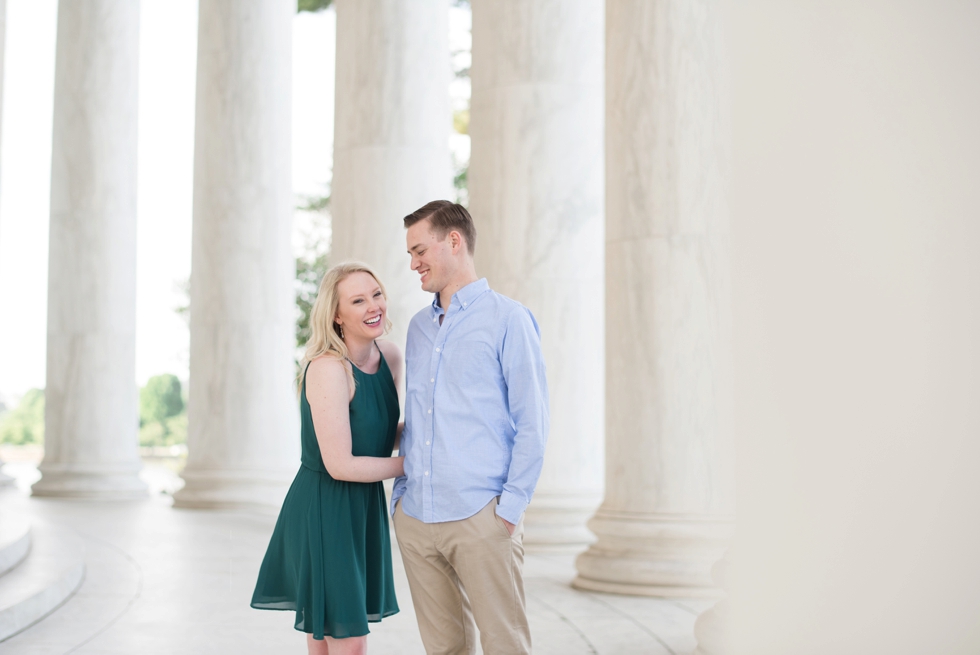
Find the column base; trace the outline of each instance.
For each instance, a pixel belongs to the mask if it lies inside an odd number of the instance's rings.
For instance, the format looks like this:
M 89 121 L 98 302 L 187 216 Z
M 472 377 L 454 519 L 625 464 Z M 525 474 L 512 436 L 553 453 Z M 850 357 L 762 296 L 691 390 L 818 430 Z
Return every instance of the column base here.
M 728 640 L 729 636 L 728 623 L 729 610 L 728 605 L 729 601 L 724 599 L 702 613 L 696 620 L 694 630 L 698 644 L 696 649 L 692 655 L 726 655 L 729 651 L 729 645 Z
M 147 498 L 147 486 L 139 477 L 139 469 L 107 471 L 103 470 L 53 470 L 45 467 L 42 462 L 40 469 L 42 478 L 31 486 L 32 496 L 104 500 L 127 500 Z
M 593 515 L 601 500 L 599 494 L 587 494 L 537 493 L 534 497 L 525 514 L 525 527 L 524 544 L 527 550 L 534 552 L 551 552 L 572 553 L 579 552 L 595 541 L 595 536 L 585 527 L 589 517 Z
M 242 510 L 270 514 L 278 513 L 296 471 L 282 472 L 271 472 L 267 470 L 195 470 L 189 471 L 185 469 L 181 476 L 186 485 L 174 494 L 174 508 Z
M 5 463 L 0 459 L 0 487 L 12 485 L 16 484 L 16 479 L 9 475 L 3 472 L 3 467 Z
M 730 651 L 730 616 L 729 599 L 725 598 L 700 614 L 695 623 L 694 631 L 698 645 L 693 655 L 727 655 Z M 728 572 L 731 566 L 730 551 L 712 567 L 712 579 L 721 587 L 727 587 Z
M 576 559 L 577 576 L 572 583 L 573 587 L 584 590 L 643 596 L 701 598 L 720 598 L 723 594 L 713 581 L 711 574 L 712 565 L 724 554 L 734 529 L 734 521 L 729 517 L 719 517 L 654 513 L 633 513 L 600 509 L 587 525 L 597 536 L 597 542 Z

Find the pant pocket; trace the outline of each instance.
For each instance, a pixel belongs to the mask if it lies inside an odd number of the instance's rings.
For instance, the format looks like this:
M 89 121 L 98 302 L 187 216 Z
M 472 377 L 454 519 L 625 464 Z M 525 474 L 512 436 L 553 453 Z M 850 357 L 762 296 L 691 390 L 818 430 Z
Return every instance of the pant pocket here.
M 494 522 L 499 529 L 508 539 L 512 539 L 512 535 L 501 517 L 496 513 L 496 509 L 499 505 L 499 497 L 496 497 L 490 504 L 491 507 L 490 512 Z

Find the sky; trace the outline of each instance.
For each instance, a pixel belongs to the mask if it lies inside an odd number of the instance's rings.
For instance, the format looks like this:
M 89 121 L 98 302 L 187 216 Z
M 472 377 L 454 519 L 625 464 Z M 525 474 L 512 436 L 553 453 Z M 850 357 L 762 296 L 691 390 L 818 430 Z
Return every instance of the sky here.
M 173 310 L 185 302 L 179 285 L 190 276 L 197 2 L 193 0 L 143 0 L 141 6 L 140 86 L 138 164 L 137 335 L 136 382 L 142 385 L 150 376 L 171 372 L 187 380 L 189 335 L 186 324 Z M 9 405 L 30 388 L 45 386 L 47 265 L 51 142 L 57 0 L 7 0 L 2 119 L 0 138 L 0 400 Z M 292 162 L 294 191 L 299 195 L 321 194 L 330 178 L 334 104 L 335 13 L 331 11 L 298 14 L 294 20 L 293 47 L 294 72 Z M 450 50 L 469 49 L 469 12 L 464 8 L 450 9 Z M 469 97 L 468 84 L 450 84 L 454 108 Z M 468 138 L 456 136 L 450 142 L 459 157 L 468 158 Z M 307 227 L 299 214 L 297 236 Z

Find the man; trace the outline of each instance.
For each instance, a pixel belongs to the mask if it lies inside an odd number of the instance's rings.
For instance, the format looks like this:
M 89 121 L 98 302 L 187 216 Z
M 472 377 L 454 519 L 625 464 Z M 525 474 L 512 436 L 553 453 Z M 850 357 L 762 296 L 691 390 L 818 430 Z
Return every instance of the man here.
M 517 655 L 531 652 L 523 583 L 523 516 L 540 475 L 548 430 L 548 398 L 538 325 L 528 308 L 489 289 L 486 279 L 477 279 L 473 259 L 477 231 L 465 207 L 446 201 L 433 201 L 404 218 L 412 270 L 419 272 L 423 289 L 435 294 L 433 303 L 416 314 L 409 325 L 406 348 L 406 421 L 400 449 L 405 458 L 405 476 L 396 479 L 390 505 L 396 531 L 423 640 L 428 655 L 472 654 L 476 652 L 474 622 L 478 626 L 485 655 Z

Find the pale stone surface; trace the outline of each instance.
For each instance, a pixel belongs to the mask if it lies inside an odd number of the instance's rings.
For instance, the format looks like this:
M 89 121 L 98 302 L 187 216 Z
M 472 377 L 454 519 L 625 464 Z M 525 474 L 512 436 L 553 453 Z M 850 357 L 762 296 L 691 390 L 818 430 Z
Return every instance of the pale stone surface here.
M 332 235 L 331 263 L 357 259 L 374 267 L 388 290 L 388 312 L 394 328 L 389 338 L 403 349 L 408 323 L 414 313 L 432 301 L 432 296 L 421 291 L 418 275 L 410 270 L 402 218 L 431 200 L 451 198 L 452 181 L 448 140 L 450 125 L 449 96 L 448 0 L 337 0 L 336 75 L 333 178 L 331 195 Z
M 188 461 L 183 477 L 187 485 L 174 496 L 177 507 L 262 507 L 277 508 L 298 465 L 299 447 L 298 403 L 293 382 L 294 311 L 293 296 L 294 262 L 291 251 L 292 198 L 290 172 L 291 21 L 296 5 L 289 0 L 201 0 L 199 7 L 199 28 L 190 327 L 191 332 Z
M 249 605 L 259 566 L 275 522 L 272 517 L 218 510 L 185 511 L 168 508 L 166 499 L 155 494 L 148 500 L 131 503 L 104 503 L 69 501 L 38 501 L 12 491 L 0 492 L 0 512 L 13 511 L 75 531 L 85 543 L 86 578 L 75 596 L 43 621 L 0 645 L 4 655 L 120 654 L 260 654 L 305 652 L 304 635 L 293 629 L 294 613 L 252 610 Z M 698 602 L 613 596 L 572 590 L 568 583 L 574 573 L 570 554 L 527 554 L 525 562 L 525 589 L 535 655 L 684 655 L 694 648 L 693 627 L 696 615 L 703 607 Z M 369 628 L 368 653 L 419 655 L 424 653 L 399 550 L 393 543 L 393 574 L 400 612 Z
M 5 12 L 6 6 L 6 0 L 0 0 L 0 125 L 2 125 L 3 92 L 4 70 L 5 37 L 6 27 L 6 16 Z M 0 458 L 0 486 L 8 485 L 13 483 L 12 477 L 3 472 L 4 461 Z M 2 129 L 0 129 L 0 143 L 2 143 Z
M 548 0 L 530 3 L 519 0 L 474 0 L 471 123 L 472 152 L 469 173 L 470 208 L 478 230 L 476 265 L 494 289 L 529 306 L 540 325 L 551 399 L 551 429 L 543 472 L 526 518 L 528 546 L 581 547 L 592 539 L 584 524 L 601 500 L 603 485 L 603 212 L 603 3 L 599 0 Z
M 137 95 L 140 3 L 127 0 L 81 0 L 59 4 L 57 39 L 52 156 L 48 300 L 45 456 L 41 466 L 42 479 L 32 487 L 35 494 L 112 498 L 123 498 L 146 493 L 138 477 L 140 466 L 137 449 L 138 412 L 135 373 Z
M 722 554 L 730 537 L 734 510 L 731 419 L 727 180 L 728 153 L 724 61 L 720 37 L 720 9 L 712 2 L 609 0 L 606 6 L 607 59 L 606 232 L 606 424 L 607 446 L 606 492 L 603 504 L 589 524 L 599 541 L 577 560 L 579 588 L 668 596 L 710 595 L 715 593 L 709 568 Z
M 700 614 L 695 623 L 695 637 L 697 641 L 697 648 L 692 655 L 727 655 L 732 652 L 731 637 L 731 601 L 727 596 Z M 731 567 L 730 550 L 725 555 L 712 569 L 712 577 L 717 586 L 727 590 L 729 573 Z

